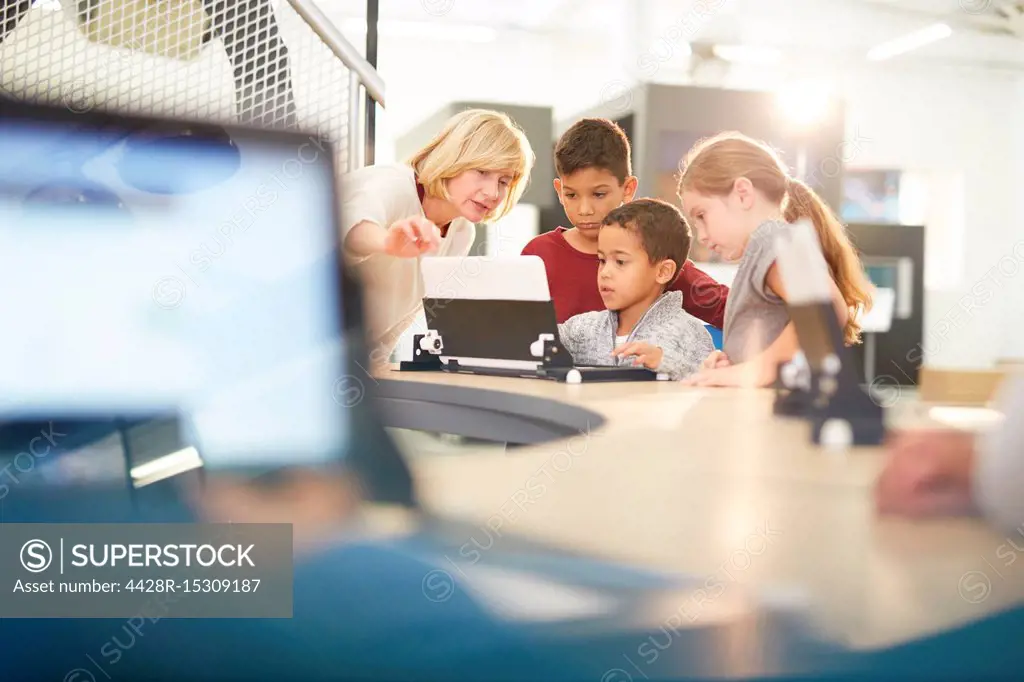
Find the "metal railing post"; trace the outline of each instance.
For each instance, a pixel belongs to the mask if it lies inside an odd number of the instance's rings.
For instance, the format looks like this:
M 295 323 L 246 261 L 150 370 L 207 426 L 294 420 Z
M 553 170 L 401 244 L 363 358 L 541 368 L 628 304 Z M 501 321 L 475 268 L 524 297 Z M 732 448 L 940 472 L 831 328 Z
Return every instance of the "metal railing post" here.
M 344 36 L 341 32 L 316 4 L 313 0 L 289 0 L 290 5 L 331 50 L 353 73 L 357 74 L 359 82 L 365 87 L 370 96 L 383 107 L 385 103 L 385 88 L 383 80 L 375 69 Z
M 347 151 L 347 171 L 362 167 L 362 151 L 364 143 L 362 136 L 362 106 L 364 97 L 359 75 L 354 71 L 350 71 L 349 77 L 348 92 Z

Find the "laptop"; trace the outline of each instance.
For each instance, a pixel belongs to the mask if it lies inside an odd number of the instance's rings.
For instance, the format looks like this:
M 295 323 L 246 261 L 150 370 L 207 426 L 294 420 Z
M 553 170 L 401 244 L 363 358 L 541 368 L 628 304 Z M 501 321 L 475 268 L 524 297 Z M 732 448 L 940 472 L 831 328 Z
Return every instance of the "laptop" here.
M 421 262 L 424 289 L 423 306 L 427 330 L 413 339 L 413 361 L 401 364 L 402 370 L 439 369 L 443 371 L 529 378 L 542 378 L 571 383 L 618 381 L 650 381 L 668 378 L 645 368 L 635 367 L 578 365 L 560 343 L 554 306 L 550 296 L 544 262 L 537 256 L 500 257 L 470 256 L 466 257 L 424 257 Z
M 363 480 L 369 497 L 408 506 L 415 505 L 410 473 L 398 453 L 381 436 L 372 458 L 351 442 L 369 428 L 364 405 L 348 405 L 341 392 L 372 382 L 354 362 L 363 347 L 360 294 L 338 268 L 336 176 L 329 144 L 306 134 L 218 126 L 1 102 L 0 121 L 0 282 L 11 295 L 0 301 L 7 334 L 0 343 L 0 465 L 19 477 L 3 491 L 0 507 L 8 520 L 55 508 L 49 501 L 100 495 L 116 506 L 118 515 L 134 513 L 166 477 L 213 470 L 256 475 L 287 466 L 352 466 Z M 56 444 L 39 441 L 39 432 L 56 431 Z

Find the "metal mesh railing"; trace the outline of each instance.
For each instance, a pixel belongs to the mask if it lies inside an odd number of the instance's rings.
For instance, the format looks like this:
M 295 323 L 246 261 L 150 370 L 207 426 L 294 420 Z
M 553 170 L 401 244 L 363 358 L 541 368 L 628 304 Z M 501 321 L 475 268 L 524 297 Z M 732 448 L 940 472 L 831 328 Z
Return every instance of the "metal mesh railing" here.
M 62 105 L 79 112 L 93 109 L 209 121 L 309 130 L 334 142 L 340 168 L 346 168 L 350 102 L 350 71 L 288 3 L 269 0 L 0 0 L 0 89 L 11 98 Z

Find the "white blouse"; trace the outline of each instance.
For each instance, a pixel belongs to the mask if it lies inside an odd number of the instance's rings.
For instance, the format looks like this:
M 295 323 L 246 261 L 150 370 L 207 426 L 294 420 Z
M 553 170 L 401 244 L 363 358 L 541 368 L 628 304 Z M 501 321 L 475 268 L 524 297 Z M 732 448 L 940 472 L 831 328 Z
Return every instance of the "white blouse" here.
M 469 254 L 475 237 L 475 224 L 463 218 L 456 218 L 450 225 L 437 253 L 417 258 L 398 258 L 384 254 L 356 257 L 346 252 L 346 264 L 363 284 L 367 327 L 366 334 L 371 364 L 378 367 L 386 363 L 399 339 L 421 310 L 424 288 L 420 268 L 420 259 L 435 256 L 464 256 Z M 342 244 L 351 228 L 363 221 L 372 222 L 386 228 L 396 221 L 413 216 L 424 216 L 416 185 L 413 169 L 406 165 L 381 165 L 361 168 L 340 177 Z

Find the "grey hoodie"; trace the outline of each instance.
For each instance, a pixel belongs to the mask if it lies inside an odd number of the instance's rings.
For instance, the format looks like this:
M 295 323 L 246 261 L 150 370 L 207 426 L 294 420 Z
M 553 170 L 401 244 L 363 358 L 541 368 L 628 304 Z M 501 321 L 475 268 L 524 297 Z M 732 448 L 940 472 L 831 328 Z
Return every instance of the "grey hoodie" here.
M 627 338 L 626 342 L 643 341 L 662 348 L 663 358 L 656 372 L 668 374 L 672 380 L 680 380 L 700 369 L 703 361 L 714 349 L 710 334 L 702 322 L 682 309 L 682 292 L 670 291 L 661 295 L 643 315 Z M 576 364 L 596 366 L 633 366 L 634 357 L 614 358 L 611 354 L 616 345 L 615 337 L 618 326 L 618 315 L 616 311 L 606 310 L 583 313 L 572 317 L 558 326 L 561 343 L 572 356 Z

